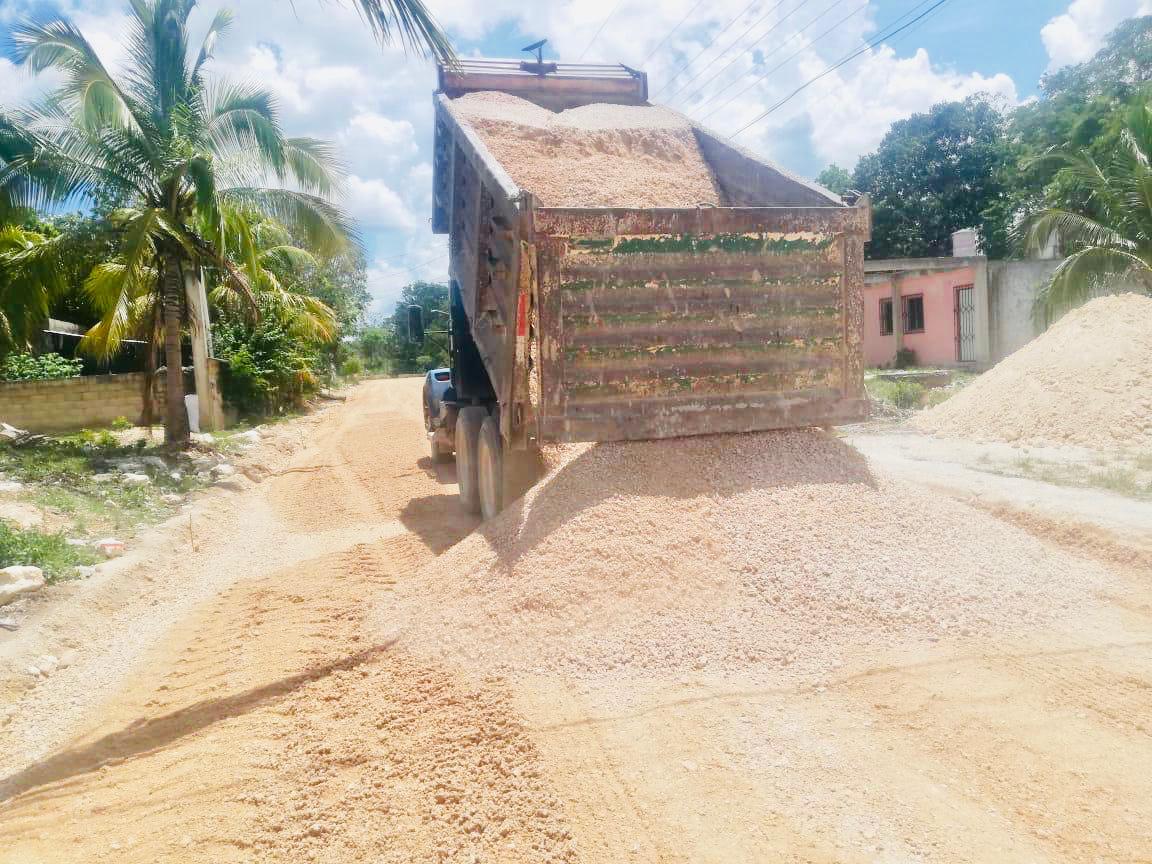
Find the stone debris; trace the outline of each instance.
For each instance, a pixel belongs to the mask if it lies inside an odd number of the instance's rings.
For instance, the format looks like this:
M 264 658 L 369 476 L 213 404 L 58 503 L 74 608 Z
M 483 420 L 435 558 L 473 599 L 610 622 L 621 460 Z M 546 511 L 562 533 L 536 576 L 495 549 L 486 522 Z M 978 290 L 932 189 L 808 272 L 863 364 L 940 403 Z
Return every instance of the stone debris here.
M 113 538 L 106 538 L 93 543 L 94 547 L 100 551 L 106 558 L 112 558 L 117 557 L 123 554 L 125 550 L 125 543 L 119 539 Z
M 46 585 L 42 570 L 38 567 L 23 565 L 14 565 L 0 569 L 0 605 L 5 605 L 20 596 L 38 591 Z
M 0 480 L 0 495 L 11 495 L 21 493 L 24 489 L 24 484 L 18 481 L 6 480 Z
M 151 478 L 147 474 L 139 473 L 124 473 L 121 477 L 121 484 L 132 486 L 147 486 L 152 484 Z

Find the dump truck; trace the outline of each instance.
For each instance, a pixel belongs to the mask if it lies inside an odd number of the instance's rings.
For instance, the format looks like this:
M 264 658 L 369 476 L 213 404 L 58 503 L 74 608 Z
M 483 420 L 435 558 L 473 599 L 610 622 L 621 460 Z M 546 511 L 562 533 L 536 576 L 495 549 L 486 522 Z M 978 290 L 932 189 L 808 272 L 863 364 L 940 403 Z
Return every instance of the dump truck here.
M 435 458 L 455 451 L 460 497 L 464 507 L 489 519 L 527 488 L 539 471 L 539 445 L 549 442 L 604 442 L 844 424 L 866 417 L 862 351 L 863 251 L 871 226 L 867 199 L 850 203 L 775 166 L 688 119 L 723 205 L 686 208 L 541 206 L 530 189 L 519 188 L 454 101 L 468 93 L 499 90 L 555 112 L 594 103 L 649 106 L 646 74 L 626 66 L 464 59 L 439 69 L 439 88 L 434 97 L 433 231 L 449 235 L 451 386 L 427 433 Z

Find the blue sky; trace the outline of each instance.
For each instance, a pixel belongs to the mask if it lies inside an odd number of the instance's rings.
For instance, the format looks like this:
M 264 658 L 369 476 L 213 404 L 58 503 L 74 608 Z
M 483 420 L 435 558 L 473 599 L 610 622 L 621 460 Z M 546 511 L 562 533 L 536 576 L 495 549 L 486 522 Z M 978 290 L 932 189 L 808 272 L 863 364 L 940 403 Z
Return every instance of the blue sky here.
M 202 0 L 194 23 L 203 28 L 221 4 L 236 11 L 236 25 L 219 46 L 214 73 L 264 82 L 276 95 L 288 131 L 331 139 L 341 147 L 351 170 L 343 199 L 361 226 L 369 253 L 371 286 L 377 312 L 390 308 L 402 285 L 414 278 L 443 279 L 446 267 L 445 243 L 429 230 L 431 167 L 431 97 L 436 81 L 431 63 L 373 43 L 346 0 Z M 523 43 L 549 37 L 551 57 L 644 65 L 655 97 L 729 135 L 779 99 L 873 39 L 893 20 L 916 14 L 936 0 L 642 0 L 427 0 L 464 54 L 515 56 Z M 904 33 L 884 42 L 815 84 L 739 136 L 738 142 L 803 175 L 812 176 L 831 161 L 851 168 L 859 156 L 874 149 L 891 123 L 941 101 L 986 91 L 1007 107 L 1034 96 L 1043 72 L 1088 58 L 1115 25 L 1128 16 L 1152 13 L 1152 0 L 948 0 L 939 9 Z M 21 15 L 61 11 L 73 18 L 112 67 L 118 62 L 124 0 L 0 0 L 0 34 Z M 18 104 L 44 86 L 0 58 L 0 104 Z

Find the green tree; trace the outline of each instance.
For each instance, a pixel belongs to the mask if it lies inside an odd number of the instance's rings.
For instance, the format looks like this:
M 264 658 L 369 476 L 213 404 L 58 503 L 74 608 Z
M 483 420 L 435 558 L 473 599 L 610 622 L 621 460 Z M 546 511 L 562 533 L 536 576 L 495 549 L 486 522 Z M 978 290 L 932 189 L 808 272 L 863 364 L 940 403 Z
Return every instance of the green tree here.
M 1152 105 L 1141 101 L 1130 107 L 1118 147 L 1107 162 L 1101 163 L 1086 149 L 1069 148 L 1044 158 L 1058 167 L 1058 180 L 1079 197 L 1092 202 L 1090 213 L 1049 206 L 1025 222 L 1025 243 L 1029 252 L 1045 248 L 1056 236 L 1068 254 L 1038 297 L 1038 311 L 1048 320 L 1097 295 L 1121 289 L 1152 291 L 1152 176 Z
M 60 240 L 38 230 L 11 224 L 0 227 L 0 359 L 13 352 L 31 350 L 36 335 L 47 321 L 51 303 L 66 291 L 65 282 L 58 262 L 61 255 Z
M 449 306 L 449 290 L 446 284 L 418 281 L 405 286 L 390 321 L 393 337 L 394 360 L 396 371 L 417 372 L 448 365 L 449 360 L 447 331 L 450 327 L 448 314 Z M 408 307 L 414 305 L 423 308 L 426 325 L 426 339 L 421 343 L 413 343 L 407 338 L 408 318 Z
M 191 49 L 187 24 L 195 0 L 133 0 L 130 10 L 125 73 L 116 75 L 107 70 L 84 35 L 65 17 L 26 22 L 11 31 L 17 62 L 34 73 L 55 69 L 64 82 L 47 100 L 0 118 L 1 158 L 7 163 L 0 181 L 8 205 L 65 204 L 99 191 L 127 204 L 112 216 L 119 238 L 116 259 L 97 265 L 85 282 L 85 290 L 102 317 L 81 343 L 90 351 L 107 357 L 126 335 L 142 327 L 162 331 L 167 372 L 165 437 L 173 443 L 188 439 L 181 367 L 181 335 L 186 313 L 184 279 L 206 267 L 218 273 L 221 286 L 249 298 L 261 276 L 252 224 L 257 216 L 281 223 L 319 253 L 339 253 L 348 247 L 350 232 L 346 218 L 330 200 L 340 178 L 331 146 L 315 139 L 287 137 L 280 128 L 274 97 L 262 88 L 205 77 L 217 39 L 229 28 L 231 14 L 218 12 L 199 50 Z M 265 176 L 280 182 L 274 189 L 260 185 Z
M 843 195 L 853 189 L 853 176 L 849 171 L 835 164 L 831 164 L 822 171 L 816 178 L 817 183 L 837 195 Z
M 951 254 L 951 234 L 960 228 L 977 227 L 985 255 L 1002 258 L 1008 251 L 1008 223 L 1011 217 L 1009 176 L 1017 159 L 1007 138 L 1005 117 L 985 98 L 972 97 L 964 101 L 937 104 L 928 111 L 894 123 L 876 152 L 860 159 L 854 174 L 855 187 L 872 196 L 873 209 L 873 235 L 868 254 L 872 258 L 945 256 Z
M 1033 210 L 1043 201 L 1049 204 L 1082 209 L 1091 206 L 1091 201 L 1075 198 L 1078 193 L 1056 178 L 1061 166 L 1056 161 L 1037 158 L 1055 147 L 1070 147 L 1086 152 L 1099 162 L 1107 163 L 1120 145 L 1126 125 L 1127 106 L 1152 82 L 1152 15 L 1125 20 L 1108 37 L 1103 47 L 1088 61 L 1045 75 L 1040 84 L 1041 98 L 1017 108 L 1013 116 L 1012 135 L 1019 143 L 1023 159 L 1017 181 L 1021 199 Z

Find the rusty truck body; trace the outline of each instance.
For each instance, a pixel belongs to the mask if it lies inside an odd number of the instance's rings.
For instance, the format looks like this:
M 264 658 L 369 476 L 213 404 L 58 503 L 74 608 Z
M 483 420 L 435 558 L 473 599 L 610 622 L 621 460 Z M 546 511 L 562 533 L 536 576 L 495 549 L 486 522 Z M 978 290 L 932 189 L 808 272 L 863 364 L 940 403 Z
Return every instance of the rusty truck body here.
M 440 89 L 435 96 L 433 230 L 449 235 L 453 408 L 431 435 L 434 454 L 456 450 L 462 501 L 489 517 L 522 490 L 537 448 L 543 442 L 610 441 L 832 425 L 861 420 L 867 413 L 862 364 L 863 252 L 871 229 L 867 200 L 850 207 L 831 193 L 785 173 L 696 124 L 691 127 L 715 179 L 723 206 L 688 208 L 558 208 L 538 206 L 530 190 L 519 188 L 452 101 L 467 92 L 499 89 L 555 110 L 596 102 L 648 105 L 644 73 L 621 66 L 549 64 L 543 73 L 516 61 L 468 61 L 440 70 Z

